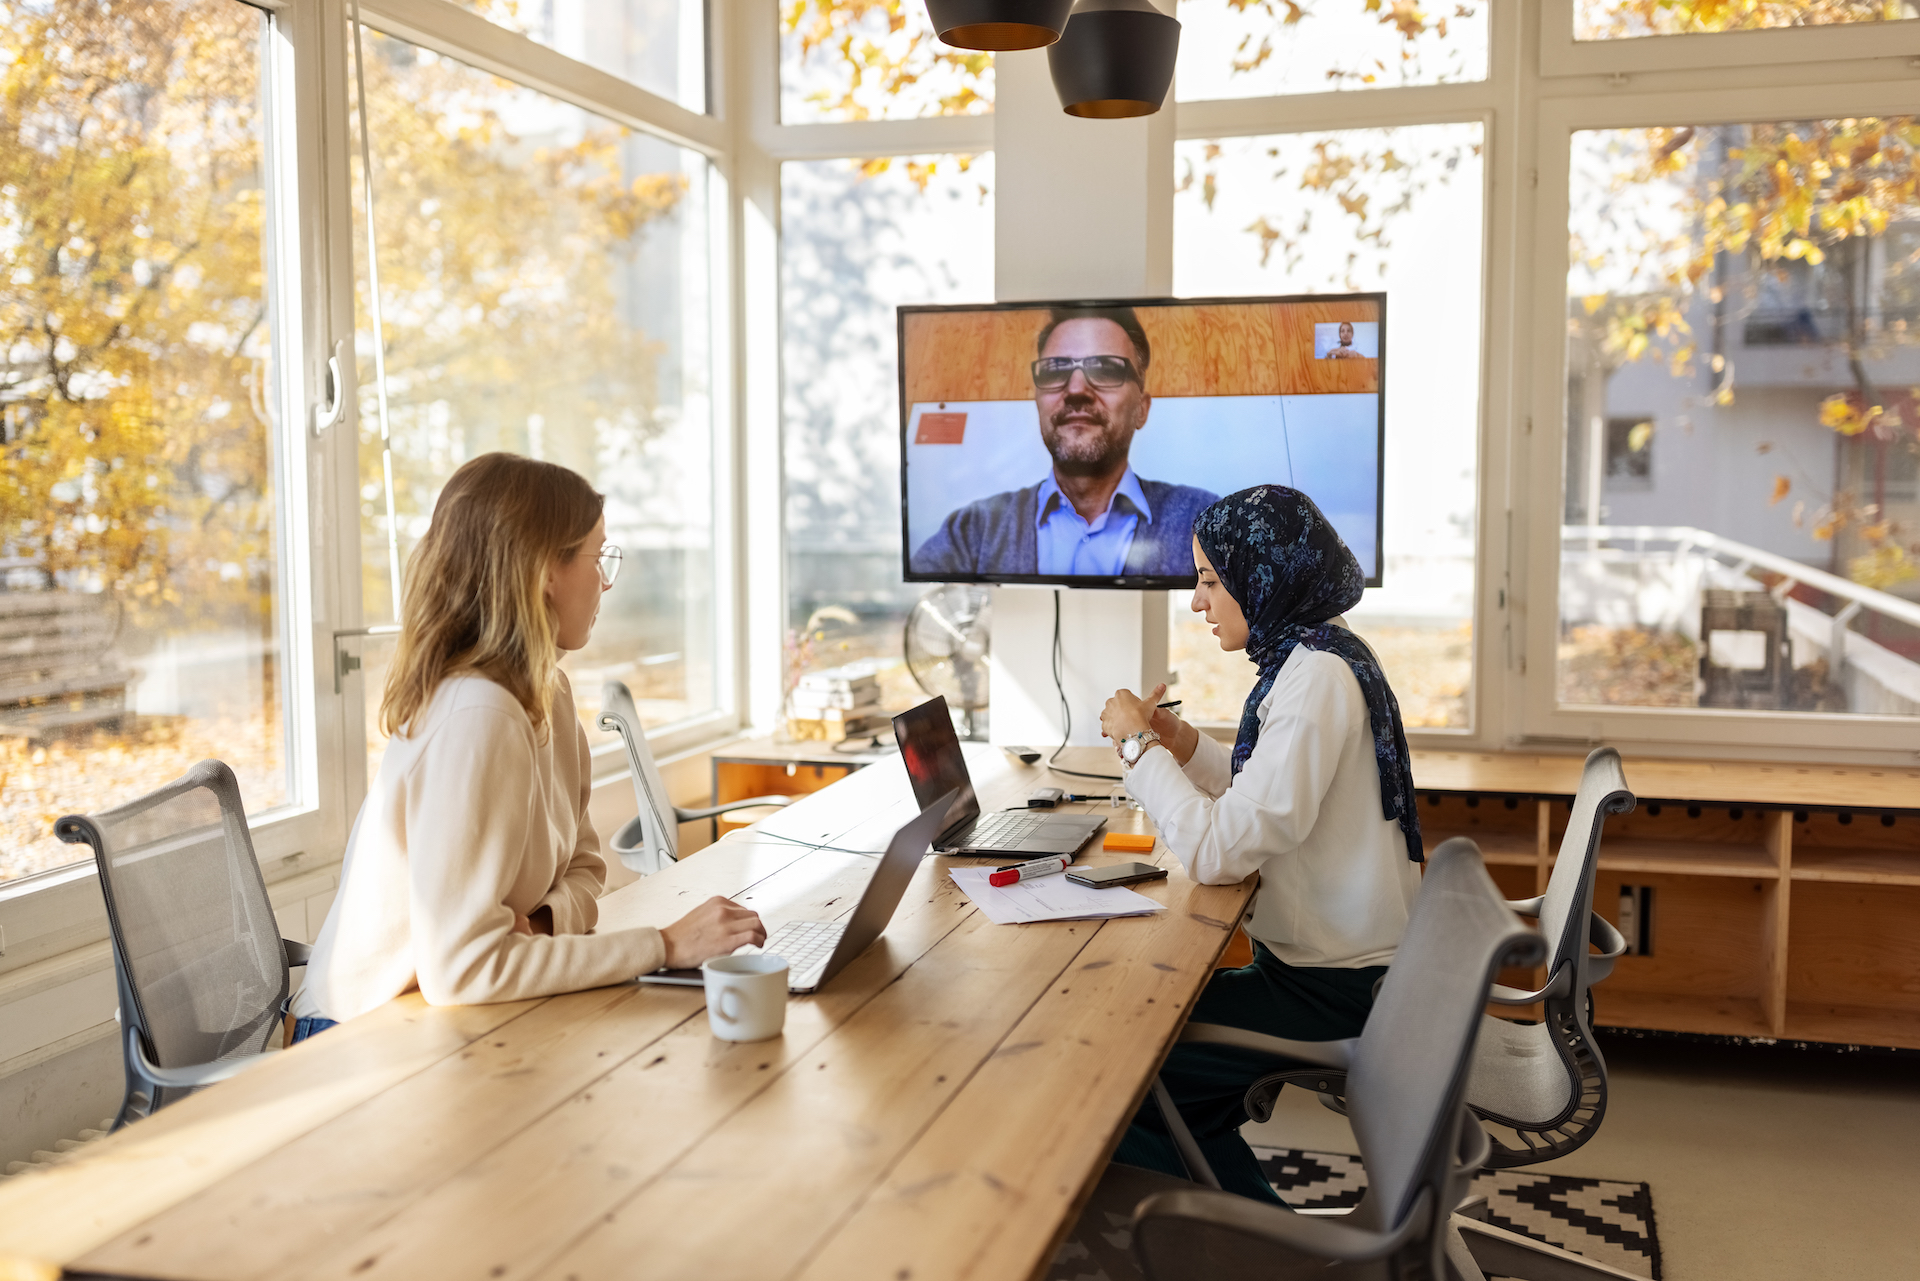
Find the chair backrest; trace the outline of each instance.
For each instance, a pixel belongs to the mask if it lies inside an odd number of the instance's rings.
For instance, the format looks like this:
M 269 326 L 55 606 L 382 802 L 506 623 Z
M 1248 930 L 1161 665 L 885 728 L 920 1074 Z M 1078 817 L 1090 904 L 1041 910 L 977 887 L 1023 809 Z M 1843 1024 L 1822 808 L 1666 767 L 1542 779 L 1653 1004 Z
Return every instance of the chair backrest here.
M 671 799 L 645 737 L 632 693 L 624 683 L 613 679 L 603 685 L 599 727 L 619 734 L 625 744 L 638 806 L 639 840 L 616 850 L 623 863 L 634 870 L 649 874 L 677 860 L 678 825 Z
M 1463 1096 L 1488 992 L 1502 966 L 1536 964 L 1544 952 L 1544 941 L 1512 912 L 1486 872 L 1477 845 L 1459 836 L 1442 843 L 1432 854 L 1405 932 L 1358 1043 L 1346 1082 L 1349 1112 L 1370 1188 L 1356 1215 L 1356 1225 L 1391 1231 L 1411 1212 L 1422 1190 L 1430 1190 L 1443 1215 L 1451 1206 L 1444 1198 L 1465 1123 Z
M 93 847 L 111 928 L 124 1024 L 141 1033 L 149 1056 L 158 1067 L 184 1067 L 262 1052 L 280 1031 L 280 1007 L 288 992 L 288 966 L 280 932 L 251 843 L 237 780 L 224 762 L 209 760 L 142 798 L 91 816 L 67 816 L 56 822 L 56 834 L 63 840 Z
M 1583 1000 L 1588 983 L 1605 977 L 1605 973 L 1590 976 L 1589 925 L 1602 826 L 1607 815 L 1632 812 L 1637 800 L 1627 784 L 1618 752 L 1611 747 L 1595 749 L 1586 760 L 1570 817 L 1539 913 L 1539 930 L 1550 948 L 1547 973 L 1550 979 L 1564 966 L 1572 966 L 1566 993 Z

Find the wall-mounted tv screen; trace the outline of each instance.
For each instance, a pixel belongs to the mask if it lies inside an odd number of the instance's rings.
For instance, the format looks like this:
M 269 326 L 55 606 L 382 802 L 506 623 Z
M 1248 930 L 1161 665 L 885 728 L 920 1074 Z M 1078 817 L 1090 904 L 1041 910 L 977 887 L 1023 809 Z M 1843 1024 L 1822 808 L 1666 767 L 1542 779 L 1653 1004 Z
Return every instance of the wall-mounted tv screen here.
M 1190 588 L 1194 581 L 1191 535 L 1193 518 L 1217 497 L 1262 482 L 1302 489 L 1326 513 L 1377 587 L 1381 582 L 1382 468 L 1386 298 L 1384 293 L 1255 298 L 902 307 L 898 310 L 905 577 L 910 582 L 1028 583 L 1111 588 Z

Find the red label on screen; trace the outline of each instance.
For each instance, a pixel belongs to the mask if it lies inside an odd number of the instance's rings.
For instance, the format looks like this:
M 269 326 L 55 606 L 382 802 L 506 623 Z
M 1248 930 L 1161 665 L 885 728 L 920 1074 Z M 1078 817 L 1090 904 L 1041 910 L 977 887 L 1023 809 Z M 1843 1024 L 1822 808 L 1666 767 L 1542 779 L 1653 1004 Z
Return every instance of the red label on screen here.
M 915 444 L 962 444 L 967 416 L 964 412 L 922 413 L 915 439 Z

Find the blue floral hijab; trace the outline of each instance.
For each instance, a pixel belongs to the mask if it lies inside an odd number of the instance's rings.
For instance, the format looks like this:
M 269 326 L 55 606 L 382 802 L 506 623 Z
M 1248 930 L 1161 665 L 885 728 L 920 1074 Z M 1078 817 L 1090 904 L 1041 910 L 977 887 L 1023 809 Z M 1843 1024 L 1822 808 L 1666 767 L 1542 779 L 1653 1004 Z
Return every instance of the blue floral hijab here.
M 1260 672 L 1245 704 L 1232 757 L 1232 773 L 1237 776 L 1254 749 L 1260 733 L 1259 708 L 1296 647 L 1335 654 L 1347 663 L 1358 681 L 1369 711 L 1384 817 L 1399 821 L 1411 861 L 1425 862 L 1408 747 L 1397 701 L 1374 655 L 1359 637 L 1329 621 L 1361 601 L 1366 578 L 1357 560 L 1317 505 L 1305 493 L 1279 486 L 1261 485 L 1228 495 L 1205 509 L 1194 522 L 1194 534 L 1224 587 L 1241 608 L 1250 625 L 1247 653 Z

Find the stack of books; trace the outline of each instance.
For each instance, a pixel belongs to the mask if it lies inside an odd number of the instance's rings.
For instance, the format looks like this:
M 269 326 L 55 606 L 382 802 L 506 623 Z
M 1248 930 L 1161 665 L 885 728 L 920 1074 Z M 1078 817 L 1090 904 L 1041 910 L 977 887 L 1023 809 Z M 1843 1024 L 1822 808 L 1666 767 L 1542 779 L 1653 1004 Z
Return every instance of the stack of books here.
M 888 726 L 891 720 L 881 708 L 879 682 L 872 668 L 862 663 L 802 675 L 789 701 L 789 733 L 795 739 L 834 742 L 875 733 Z

